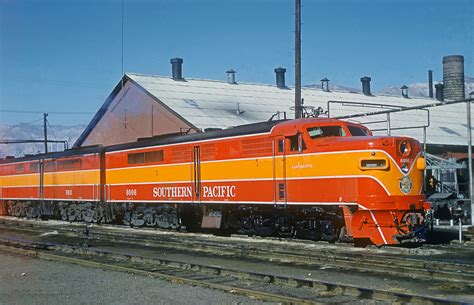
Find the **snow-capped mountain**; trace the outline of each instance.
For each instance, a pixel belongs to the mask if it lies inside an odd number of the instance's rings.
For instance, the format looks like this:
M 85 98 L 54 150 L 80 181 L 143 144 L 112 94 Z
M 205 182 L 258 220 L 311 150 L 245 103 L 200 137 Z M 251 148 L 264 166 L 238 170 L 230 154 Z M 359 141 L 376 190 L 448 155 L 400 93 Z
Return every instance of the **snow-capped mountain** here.
M 24 124 L 12 125 L 0 124 L 0 141 L 17 140 L 40 140 L 44 139 L 43 130 L 43 126 L 41 125 Z M 48 140 L 54 140 L 67 141 L 69 148 L 73 145 L 75 141 L 87 126 L 83 125 L 66 126 L 58 125 L 52 125 L 48 127 Z M 44 143 L 23 143 L 21 144 L 0 144 L 0 158 L 4 158 L 6 156 L 11 156 L 20 157 L 26 154 L 35 154 L 44 152 Z M 64 149 L 64 144 L 60 143 L 50 143 L 48 146 L 49 151 L 59 151 Z
M 344 86 L 332 83 L 329 83 L 329 89 L 330 91 L 349 92 L 361 92 L 361 89 L 354 88 L 346 86 Z M 321 89 L 321 84 L 313 83 L 310 84 L 302 86 L 305 88 L 320 89 Z
M 412 84 L 407 84 L 408 88 L 408 95 L 411 97 L 428 97 L 429 95 L 428 87 L 428 83 L 414 83 Z M 385 88 L 379 91 L 374 94 L 390 95 L 397 96 L 401 96 L 401 91 L 400 87 L 403 85 L 393 85 Z M 466 92 L 465 96 L 469 98 L 469 93 L 474 92 L 474 78 L 465 75 L 465 92 Z M 439 81 L 434 81 L 434 84 L 439 83 Z M 433 94 L 435 94 L 435 88 L 433 88 Z

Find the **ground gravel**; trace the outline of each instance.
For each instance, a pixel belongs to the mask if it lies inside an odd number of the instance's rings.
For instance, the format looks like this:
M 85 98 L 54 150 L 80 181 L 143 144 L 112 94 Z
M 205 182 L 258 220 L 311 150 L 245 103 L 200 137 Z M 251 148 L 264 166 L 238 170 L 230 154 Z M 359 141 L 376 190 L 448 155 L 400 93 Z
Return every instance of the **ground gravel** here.
M 19 304 L 152 304 L 269 304 L 241 296 L 214 290 L 172 283 L 158 279 L 118 272 L 101 270 L 97 269 L 21 256 L 0 251 L 0 304 L 14 305 Z

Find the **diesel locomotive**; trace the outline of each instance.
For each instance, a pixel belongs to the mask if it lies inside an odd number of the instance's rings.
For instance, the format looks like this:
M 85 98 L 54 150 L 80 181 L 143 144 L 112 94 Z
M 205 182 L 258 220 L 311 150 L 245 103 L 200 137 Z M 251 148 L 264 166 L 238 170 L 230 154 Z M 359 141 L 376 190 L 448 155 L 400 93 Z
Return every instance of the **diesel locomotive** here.
M 407 241 L 421 242 L 430 226 L 430 208 L 423 195 L 423 177 L 425 162 L 420 143 L 410 137 L 373 136 L 367 128 L 359 124 L 329 118 L 307 118 L 305 119 L 272 121 L 186 135 L 170 135 L 141 139 L 136 142 L 105 147 L 98 146 L 76 148 L 64 151 L 17 158 L 8 158 L 0 161 L 0 204 L 6 214 L 19 217 L 56 217 L 64 220 L 103 223 L 119 222 L 127 225 L 194 230 L 203 229 L 266 236 L 291 236 L 315 240 L 349 240 L 370 242 L 377 245 L 398 244 Z

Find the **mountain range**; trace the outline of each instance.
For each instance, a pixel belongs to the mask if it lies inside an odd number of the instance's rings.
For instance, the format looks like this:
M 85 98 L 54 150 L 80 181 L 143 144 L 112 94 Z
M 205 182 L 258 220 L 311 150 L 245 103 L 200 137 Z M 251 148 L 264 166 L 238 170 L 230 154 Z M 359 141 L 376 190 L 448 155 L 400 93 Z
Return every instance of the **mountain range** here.
M 414 83 L 412 84 L 406 84 L 408 88 L 408 97 L 429 97 L 428 83 Z M 397 96 L 401 96 L 401 88 L 404 84 L 398 85 L 391 85 L 384 88 L 382 90 L 373 92 L 374 95 L 382 95 Z M 360 93 L 362 88 L 354 88 L 340 85 L 332 83 L 329 83 L 329 91 L 336 91 L 349 92 Z M 470 93 L 474 91 L 474 78 L 465 75 L 465 96 L 468 97 Z M 309 88 L 321 89 L 321 84 L 312 83 L 302 87 Z M 435 85 L 441 81 L 434 81 Z M 435 94 L 435 90 L 433 87 L 433 94 Z
M 44 139 L 43 125 L 26 124 L 10 125 L 0 124 L 0 141 L 17 140 L 39 140 Z M 54 140 L 67 141 L 67 147 L 72 146 L 76 140 L 86 127 L 86 125 L 76 125 L 72 126 L 56 125 L 48 126 L 48 140 Z M 23 143 L 21 144 L 0 144 L 0 158 L 7 156 L 13 156 L 17 157 L 29 154 L 44 153 L 44 143 Z M 59 151 L 64 149 L 65 145 L 62 143 L 52 143 L 48 144 L 48 151 Z

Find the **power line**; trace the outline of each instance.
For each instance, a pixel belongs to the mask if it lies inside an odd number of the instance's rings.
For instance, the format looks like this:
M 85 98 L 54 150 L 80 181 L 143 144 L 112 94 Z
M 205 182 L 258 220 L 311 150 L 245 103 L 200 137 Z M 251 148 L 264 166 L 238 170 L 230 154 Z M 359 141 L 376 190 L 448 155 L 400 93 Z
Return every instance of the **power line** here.
M 13 126 L 15 127 L 19 127 L 25 125 L 26 125 L 39 121 L 43 120 L 42 117 L 41 119 L 37 119 L 29 122 L 22 123 L 15 125 Z
M 38 114 L 42 114 L 45 112 L 41 111 L 37 111 L 19 110 L 13 110 L 8 109 L 4 110 L 0 110 L 0 112 L 7 113 L 23 113 Z M 47 112 L 50 114 L 70 115 L 78 115 L 76 114 L 84 115 L 89 114 L 93 114 L 96 112 L 74 112 L 60 111 L 58 112 Z

